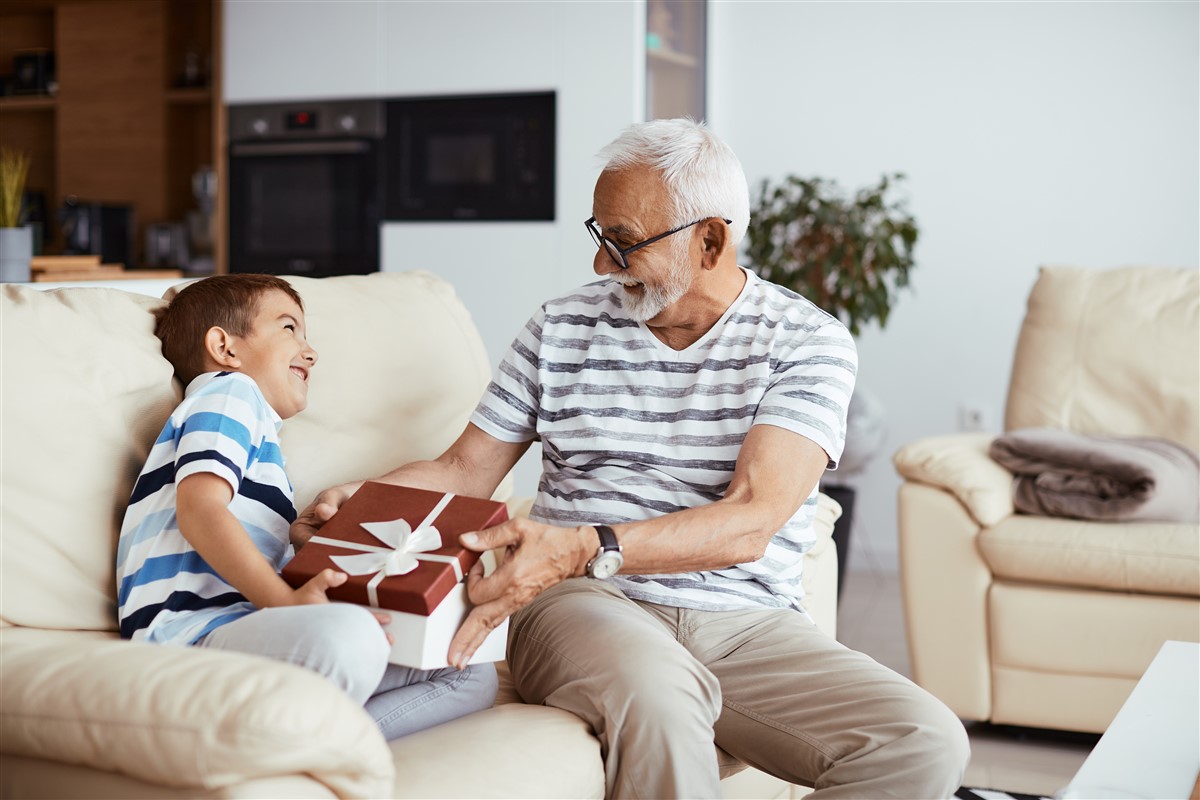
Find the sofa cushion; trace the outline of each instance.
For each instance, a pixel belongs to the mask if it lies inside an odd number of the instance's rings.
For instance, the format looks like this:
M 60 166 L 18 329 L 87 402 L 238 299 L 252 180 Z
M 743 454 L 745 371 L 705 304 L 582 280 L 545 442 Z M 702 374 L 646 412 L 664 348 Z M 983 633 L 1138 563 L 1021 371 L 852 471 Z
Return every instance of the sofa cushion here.
M 11 627 L 0 631 L 0 654 L 5 670 L 0 690 L 0 751 L 119 772 L 164 786 L 215 788 L 269 776 L 307 773 L 342 797 L 385 796 L 391 789 L 394 772 L 392 756 L 371 717 L 332 682 L 306 669 L 259 657 L 224 651 L 127 642 L 99 632 L 50 631 Z
M 117 290 L 76 288 L 46 292 L 8 284 L 0 301 L 0 353 L 4 379 L 0 384 L 0 481 L 4 494 L 0 516 L 4 553 L 0 577 L 0 607 L 6 623 L 50 628 L 116 630 L 114 567 L 116 537 L 132 485 L 164 420 L 181 397 L 153 331 L 152 309 L 162 302 Z
M 979 547 L 992 572 L 999 578 L 1030 583 L 1166 595 L 1200 596 L 1200 529 L 1197 525 L 1147 522 L 1109 523 L 1017 515 L 979 533 Z
M 124 774 L 38 758 L 0 754 L 0 791 L 5 797 L 22 798 L 87 798 L 91 800 L 163 800 L 168 797 L 177 800 L 263 800 L 267 798 L 286 798 L 290 800 L 334 800 L 338 796 L 330 789 L 304 774 L 277 775 L 213 789 L 195 788 L 173 788 L 169 790 L 161 784 L 140 780 Z
M 1168 439 L 1200 451 L 1200 273 L 1194 268 L 1127 267 L 1107 270 L 1044 266 L 1032 291 L 1016 349 L 1006 409 L 1005 429 L 1045 427 L 1112 436 L 1151 436 Z
M 1102 733 L 1166 640 L 1196 641 L 1200 627 L 1200 606 L 1194 599 L 1041 586 L 1002 581 L 993 582 L 989 592 L 990 652 L 992 667 L 992 711 L 989 717 L 993 722 Z
M 424 271 L 317 278 L 287 277 L 304 301 L 308 339 L 320 356 L 311 377 L 307 409 L 284 423 L 279 434 L 298 508 L 303 508 L 320 490 L 345 481 L 374 477 L 410 461 L 436 457 L 458 437 L 489 381 L 491 371 L 484 346 L 469 314 L 449 283 Z M 496 496 L 506 499 L 510 490 L 504 483 Z
M 468 798 L 491 797 L 551 798 L 604 798 L 605 778 L 599 743 L 584 721 L 569 712 L 544 706 L 509 703 L 395 740 L 390 745 L 396 764 L 395 785 L 389 798 Z

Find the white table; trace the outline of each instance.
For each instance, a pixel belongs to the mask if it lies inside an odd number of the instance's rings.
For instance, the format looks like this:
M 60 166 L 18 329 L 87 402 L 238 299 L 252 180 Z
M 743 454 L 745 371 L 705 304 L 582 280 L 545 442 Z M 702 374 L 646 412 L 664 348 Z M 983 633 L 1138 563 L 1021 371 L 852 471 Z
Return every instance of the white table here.
M 1070 783 L 1058 796 L 1064 800 L 1148 799 L 1158 800 L 1188 800 L 1200 772 L 1200 644 L 1168 640 L 1162 647 L 1104 734 Z

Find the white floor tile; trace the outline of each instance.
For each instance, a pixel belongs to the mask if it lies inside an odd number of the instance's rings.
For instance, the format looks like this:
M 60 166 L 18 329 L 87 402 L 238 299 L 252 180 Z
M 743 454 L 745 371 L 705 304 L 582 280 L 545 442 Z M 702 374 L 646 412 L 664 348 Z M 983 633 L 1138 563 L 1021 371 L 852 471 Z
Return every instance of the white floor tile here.
M 1048 732 L 1018 731 L 979 724 L 969 724 L 968 729 L 972 750 L 972 757 L 964 779 L 964 785 L 1001 789 L 1012 792 L 1050 796 L 1067 785 L 1089 754 L 1098 737 L 1072 736 L 1065 734 L 1060 737 Z

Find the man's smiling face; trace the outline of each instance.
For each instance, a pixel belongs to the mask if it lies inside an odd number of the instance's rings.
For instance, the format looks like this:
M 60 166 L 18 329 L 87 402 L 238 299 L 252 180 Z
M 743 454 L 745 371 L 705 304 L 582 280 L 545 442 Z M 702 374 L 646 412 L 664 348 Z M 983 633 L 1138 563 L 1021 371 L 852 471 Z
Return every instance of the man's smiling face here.
M 689 229 L 627 254 L 629 269 L 621 269 L 604 247 L 598 248 L 593 264 L 594 271 L 620 284 L 622 306 L 632 319 L 644 322 L 652 321 L 686 294 L 693 284 L 696 274 L 690 255 L 692 233 Z M 650 167 L 631 167 L 622 170 L 603 172 L 598 179 L 594 193 L 593 215 L 604 236 L 624 249 L 671 229 L 670 199 L 658 173 Z

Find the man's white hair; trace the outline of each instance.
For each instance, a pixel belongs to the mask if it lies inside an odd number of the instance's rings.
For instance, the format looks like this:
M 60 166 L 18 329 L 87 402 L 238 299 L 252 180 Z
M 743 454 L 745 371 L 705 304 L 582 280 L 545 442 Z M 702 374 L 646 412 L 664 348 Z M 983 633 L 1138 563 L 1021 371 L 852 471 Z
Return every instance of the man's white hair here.
M 635 166 L 648 166 L 660 172 L 673 205 L 671 227 L 681 226 L 704 218 L 717 217 L 733 220 L 729 226 L 734 248 L 742 241 L 749 222 L 749 189 L 742 166 L 734 152 L 703 123 L 689 118 L 655 120 L 631 125 L 597 155 L 605 161 L 604 172 L 616 171 Z

